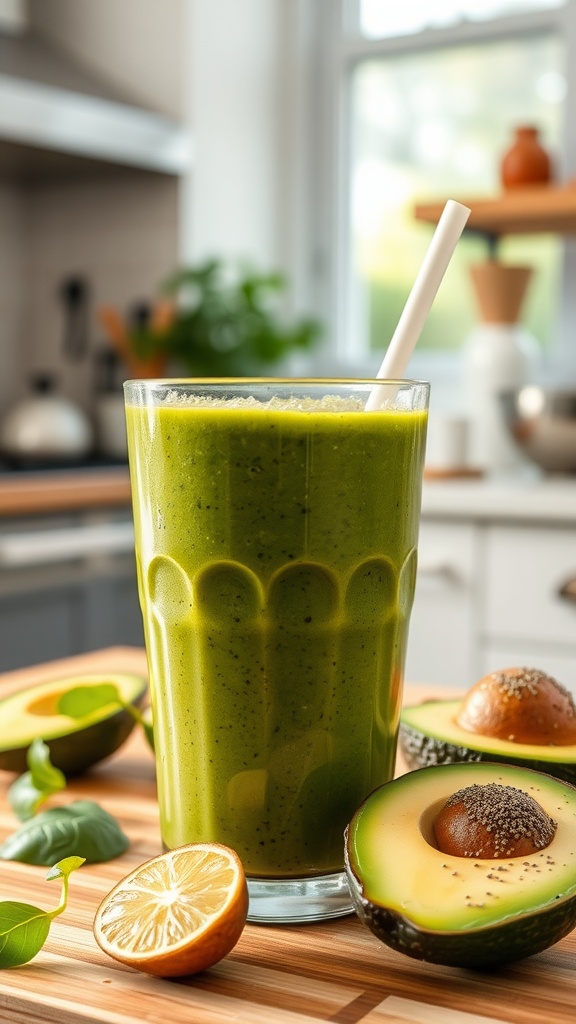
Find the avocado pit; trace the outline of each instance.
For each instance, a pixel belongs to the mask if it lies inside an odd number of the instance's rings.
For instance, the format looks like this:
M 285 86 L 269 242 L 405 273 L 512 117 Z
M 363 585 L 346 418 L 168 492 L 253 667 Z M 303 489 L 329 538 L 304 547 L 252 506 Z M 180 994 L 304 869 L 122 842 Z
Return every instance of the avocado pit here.
M 481 678 L 470 690 L 463 701 L 456 717 L 457 725 L 469 732 L 518 744 L 528 744 L 566 746 L 576 744 L 576 708 L 571 693 L 551 676 L 537 669 L 524 667 L 507 669 L 491 673 Z
M 447 855 L 480 859 L 497 859 L 528 856 L 547 847 L 551 843 L 556 831 L 557 824 L 531 795 L 512 786 L 495 783 L 483 785 L 475 784 L 457 791 L 451 795 L 433 820 L 433 832 L 439 850 Z

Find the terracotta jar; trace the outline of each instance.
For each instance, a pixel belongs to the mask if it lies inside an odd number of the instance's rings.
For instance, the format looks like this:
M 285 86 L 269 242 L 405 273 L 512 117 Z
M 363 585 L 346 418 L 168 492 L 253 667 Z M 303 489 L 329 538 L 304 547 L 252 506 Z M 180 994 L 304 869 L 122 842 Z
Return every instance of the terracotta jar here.
M 501 263 L 496 260 L 489 260 L 483 263 L 471 265 L 469 270 L 481 323 L 494 323 L 513 324 L 519 321 L 523 303 L 533 272 L 531 267 Z
M 539 141 L 539 133 L 537 128 L 530 126 L 521 126 L 516 128 L 514 142 L 504 155 L 501 162 L 501 182 L 504 188 L 513 188 L 535 184 L 545 184 L 551 180 L 552 170 L 550 157 Z

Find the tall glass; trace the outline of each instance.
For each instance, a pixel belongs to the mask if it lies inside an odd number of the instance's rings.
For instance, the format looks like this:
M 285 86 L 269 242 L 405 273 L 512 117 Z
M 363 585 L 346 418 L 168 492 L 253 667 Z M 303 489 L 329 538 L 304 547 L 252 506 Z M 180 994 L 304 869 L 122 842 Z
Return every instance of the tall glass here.
M 363 798 L 393 775 L 409 619 L 414 589 L 429 387 L 417 381 L 243 380 L 128 381 L 125 390 L 139 585 L 150 674 L 162 840 L 167 849 L 198 840 L 222 842 L 239 852 L 248 879 L 251 921 L 314 921 L 347 913 L 352 909 L 343 869 L 343 830 Z M 375 384 L 385 404 L 373 412 L 364 408 Z

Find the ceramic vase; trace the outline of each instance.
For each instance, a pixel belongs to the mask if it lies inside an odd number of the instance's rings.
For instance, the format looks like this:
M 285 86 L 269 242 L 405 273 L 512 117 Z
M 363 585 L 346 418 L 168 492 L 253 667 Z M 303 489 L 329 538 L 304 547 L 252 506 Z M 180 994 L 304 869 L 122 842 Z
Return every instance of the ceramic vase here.
M 501 182 L 505 190 L 529 185 L 546 184 L 551 180 L 552 172 L 550 157 L 540 142 L 538 129 L 531 126 L 521 126 L 516 129 L 513 143 L 503 156 L 500 169 Z
M 525 457 L 515 443 L 506 424 L 500 394 L 523 386 L 533 380 L 536 373 L 538 358 L 538 346 L 536 340 L 519 321 L 521 309 L 532 271 L 529 267 L 507 266 L 494 261 L 469 268 L 479 314 L 479 323 L 466 340 L 464 348 L 464 385 L 470 423 L 470 458 L 473 465 L 489 473 L 502 473 L 514 471 L 528 464 Z

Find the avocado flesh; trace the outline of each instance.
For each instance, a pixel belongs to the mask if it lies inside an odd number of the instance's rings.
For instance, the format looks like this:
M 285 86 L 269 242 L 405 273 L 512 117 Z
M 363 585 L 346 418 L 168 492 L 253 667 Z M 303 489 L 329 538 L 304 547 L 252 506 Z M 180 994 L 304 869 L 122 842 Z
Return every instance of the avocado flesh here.
M 557 746 L 524 744 L 481 735 L 464 729 L 457 723 L 456 718 L 463 700 L 458 700 L 430 701 L 418 705 L 406 707 L 402 710 L 399 737 L 399 745 L 408 767 L 413 769 L 433 765 L 474 761 L 512 764 L 544 772 L 562 780 L 572 783 L 576 783 L 576 745 Z
M 50 747 L 51 762 L 68 776 L 78 774 L 114 752 L 127 738 L 134 726 L 134 719 L 127 711 L 114 704 L 99 708 L 78 719 L 57 713 L 57 703 L 62 694 L 72 688 L 113 683 L 117 688 L 124 702 L 139 706 L 147 690 L 147 681 L 143 676 L 125 673 L 111 673 L 57 678 L 16 692 L 0 700 L 0 769 L 17 772 L 25 771 L 27 766 L 26 756 L 28 748 L 35 738 L 40 737 Z
M 518 959 L 550 946 L 576 925 L 576 789 L 548 776 L 513 766 L 488 764 L 446 765 L 417 770 L 379 788 L 361 806 L 348 826 L 346 838 L 346 864 L 351 893 L 359 916 L 386 945 L 419 959 L 456 966 L 486 967 Z M 527 858 L 481 859 L 447 856 L 433 846 L 432 820 L 451 794 L 473 784 L 483 785 L 494 782 L 528 792 L 559 825 L 551 845 Z

